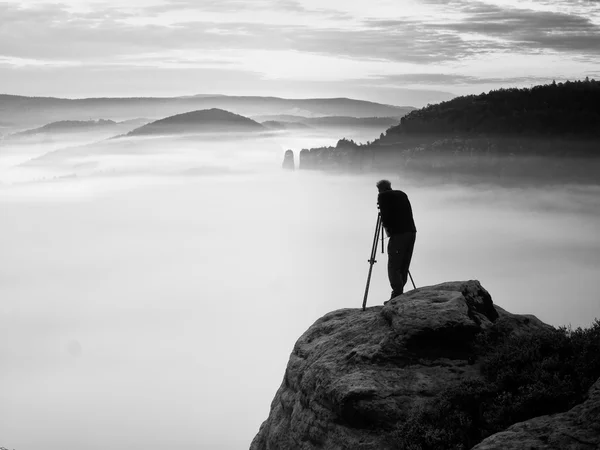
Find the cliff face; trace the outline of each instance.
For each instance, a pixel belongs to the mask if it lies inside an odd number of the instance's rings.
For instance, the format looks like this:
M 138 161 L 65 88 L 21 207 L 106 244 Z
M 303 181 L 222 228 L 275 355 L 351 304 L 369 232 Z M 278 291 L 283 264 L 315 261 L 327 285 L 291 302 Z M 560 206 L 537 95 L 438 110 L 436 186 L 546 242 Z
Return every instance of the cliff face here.
M 294 155 L 292 150 L 288 150 L 285 152 L 284 159 L 282 164 L 282 168 L 288 170 L 295 170 L 295 168 Z
M 514 315 L 494 305 L 488 292 L 476 281 L 444 283 L 411 291 L 381 306 L 370 307 L 365 311 L 358 309 L 345 309 L 331 312 L 315 322 L 300 338 L 294 346 L 282 383 L 273 400 L 270 413 L 250 446 L 251 450 L 288 449 L 398 449 L 397 425 L 429 408 L 436 408 L 433 400 L 441 391 L 466 380 L 485 382 L 479 366 L 479 356 L 473 343 L 477 335 L 500 327 L 509 335 L 525 335 L 552 328 L 533 316 Z
M 353 147 L 340 145 L 333 147 L 321 147 L 301 150 L 299 168 L 312 170 L 358 172 L 396 171 L 422 179 L 423 175 L 456 182 L 455 178 L 484 182 L 505 180 L 509 182 L 519 180 L 528 182 L 532 180 L 571 183 L 597 183 L 600 164 L 598 140 L 584 137 L 503 136 L 431 135 L 389 134 L 372 143 Z
M 299 169 L 305 169 L 332 170 L 360 171 L 370 168 L 369 167 L 371 153 L 352 140 L 340 139 L 335 147 L 324 147 L 309 149 L 302 149 L 299 154 Z

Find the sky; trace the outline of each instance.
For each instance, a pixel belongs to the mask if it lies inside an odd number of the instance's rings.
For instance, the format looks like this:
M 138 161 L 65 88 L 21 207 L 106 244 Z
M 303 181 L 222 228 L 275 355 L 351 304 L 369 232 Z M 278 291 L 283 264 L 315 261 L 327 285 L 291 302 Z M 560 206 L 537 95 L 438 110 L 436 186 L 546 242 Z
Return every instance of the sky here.
M 183 0 L 0 0 L 0 91 L 9 94 L 70 97 L 163 96 L 206 94 L 268 95 L 296 98 L 319 97 L 349 97 L 400 105 L 421 106 L 458 95 L 477 94 L 502 87 L 525 87 L 548 82 L 600 77 L 600 0 L 491 0 L 487 1 L 393 0 Z

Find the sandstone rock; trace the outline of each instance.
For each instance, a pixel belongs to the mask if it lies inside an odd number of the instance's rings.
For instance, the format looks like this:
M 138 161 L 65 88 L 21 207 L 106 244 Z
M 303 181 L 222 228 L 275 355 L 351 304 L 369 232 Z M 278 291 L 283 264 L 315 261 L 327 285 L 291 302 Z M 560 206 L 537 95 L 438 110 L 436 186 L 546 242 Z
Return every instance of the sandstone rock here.
M 284 155 L 284 160 L 282 164 L 282 168 L 284 169 L 291 170 L 295 170 L 294 154 L 292 150 L 287 150 Z
M 542 416 L 523 422 L 514 425 L 502 432 L 492 435 L 473 448 L 476 450 L 528 450 L 532 449 L 541 450 L 583 450 L 600 449 L 600 378 L 592 387 L 589 392 L 588 399 L 583 403 L 564 413 Z
M 385 306 L 368 307 L 365 312 L 359 308 L 334 311 L 317 320 L 300 338 L 294 346 L 283 381 L 273 400 L 270 413 L 251 445 L 251 450 L 290 449 L 298 450 L 322 448 L 333 449 L 394 449 L 392 435 L 397 423 L 431 403 L 431 399 L 443 389 L 468 379 L 482 380 L 478 365 L 470 352 L 473 340 L 478 333 L 499 322 L 511 333 L 527 333 L 548 326 L 533 316 L 514 315 L 494 306 L 490 294 L 476 281 L 445 283 L 413 290 L 388 302 Z
M 342 139 L 338 141 L 335 147 L 323 147 L 308 149 L 301 149 L 299 156 L 299 169 L 305 169 L 331 170 L 342 171 L 350 171 L 355 172 L 370 168 L 372 153 L 366 151 L 352 140 Z
M 316 152 L 311 152 L 307 149 L 302 149 L 299 154 L 299 169 L 303 170 L 310 169 L 316 169 Z

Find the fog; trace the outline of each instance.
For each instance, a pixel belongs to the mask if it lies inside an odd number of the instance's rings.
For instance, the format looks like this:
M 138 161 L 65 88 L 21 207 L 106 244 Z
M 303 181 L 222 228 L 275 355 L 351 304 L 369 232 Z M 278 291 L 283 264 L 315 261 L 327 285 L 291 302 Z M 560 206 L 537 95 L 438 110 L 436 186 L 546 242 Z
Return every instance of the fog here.
M 597 281 L 600 265 L 600 187 L 581 185 L 500 188 L 492 185 L 423 184 L 400 172 L 385 172 L 354 175 L 280 170 L 285 149 L 299 150 L 312 145 L 333 145 L 339 136 L 272 132 L 256 138 L 192 137 L 112 140 L 59 147 L 0 145 L 0 358 L 3 364 L 0 385 L 0 445 L 16 450 L 147 449 L 246 449 L 269 412 L 270 403 L 283 378 L 287 360 L 297 338 L 321 315 L 339 308 L 361 307 L 377 211 L 375 181 L 386 177 L 411 197 L 418 232 L 411 272 L 418 287 L 454 280 L 478 279 L 489 290 L 495 303 L 511 312 L 533 314 L 551 325 L 589 326 L 600 314 Z M 368 305 L 381 305 L 391 294 L 386 273 L 387 256 L 380 254 L 373 273 Z M 363 142 L 378 136 L 366 134 L 346 136 Z

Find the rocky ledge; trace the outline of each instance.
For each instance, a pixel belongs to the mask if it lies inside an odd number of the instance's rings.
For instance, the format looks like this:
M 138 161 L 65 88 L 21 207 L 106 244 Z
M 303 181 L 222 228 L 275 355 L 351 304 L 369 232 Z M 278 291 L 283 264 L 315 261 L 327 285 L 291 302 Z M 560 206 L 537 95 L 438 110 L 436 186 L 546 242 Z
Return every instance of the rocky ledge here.
M 443 390 L 467 380 L 484 381 L 474 340 L 478 335 L 500 327 L 507 336 L 520 336 L 552 328 L 533 316 L 512 314 L 493 304 L 491 296 L 478 281 L 452 282 L 416 289 L 396 298 L 384 305 L 362 309 L 345 309 L 332 312 L 317 320 L 300 338 L 294 346 L 282 383 L 272 402 L 270 413 L 251 444 L 251 450 L 292 449 L 397 449 L 397 425 L 425 409 L 434 407 L 433 399 Z M 479 443 L 481 449 L 511 448 L 506 442 L 515 436 L 520 441 L 523 433 L 532 432 L 530 427 L 521 424 Z M 598 402 L 588 415 L 598 417 Z M 547 425 L 538 424 L 531 426 L 541 428 Z M 584 438 L 591 442 L 587 433 Z

